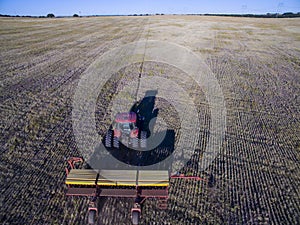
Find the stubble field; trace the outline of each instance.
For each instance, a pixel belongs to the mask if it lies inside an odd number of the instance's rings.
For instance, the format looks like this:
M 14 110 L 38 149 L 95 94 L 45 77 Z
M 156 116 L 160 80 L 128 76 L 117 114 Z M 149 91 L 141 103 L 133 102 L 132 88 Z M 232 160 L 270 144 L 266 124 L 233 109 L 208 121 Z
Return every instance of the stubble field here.
M 131 65 L 114 74 L 101 91 L 96 108 L 98 133 L 103 136 L 111 122 L 112 104 L 115 98 L 131 82 L 143 77 L 162 77 L 170 79 L 181 85 L 195 104 L 199 119 L 198 133 L 191 135 L 197 146 L 190 161 L 180 172 L 201 176 L 213 174 L 213 182 L 208 183 L 189 180 L 173 180 L 171 184 L 167 210 L 157 209 L 155 201 L 145 201 L 141 224 L 300 224 L 300 201 L 299 197 L 300 171 L 299 167 L 300 147 L 300 19 L 268 19 L 189 16 L 153 16 L 149 17 L 112 17 L 43 19 L 21 18 L 0 18 L 0 25 L 0 96 L 1 118 L 0 203 L 0 224 L 84 224 L 87 220 L 87 198 L 65 198 L 66 187 L 64 183 L 66 159 L 72 156 L 81 156 L 82 150 L 78 149 L 72 129 L 72 103 L 77 85 L 85 70 L 98 58 L 112 49 L 134 42 L 155 40 L 173 43 L 185 47 L 203 59 L 218 80 L 223 92 L 227 112 L 225 137 L 219 154 L 203 174 L 197 167 L 209 138 L 210 120 L 210 109 L 202 89 L 195 85 L 189 76 L 175 67 L 157 62 L 143 62 L 142 69 L 140 64 Z M 98 224 L 130 224 L 130 210 L 132 201 L 124 199 L 102 199 Z M 175 148 L 181 145 L 176 141 L 182 129 L 189 129 L 180 126 L 178 116 L 170 104 L 158 97 L 156 104 L 160 115 L 175 133 Z M 137 91 L 141 97 L 149 88 L 146 84 L 140 84 L 140 91 L 133 90 L 123 98 L 134 100 Z

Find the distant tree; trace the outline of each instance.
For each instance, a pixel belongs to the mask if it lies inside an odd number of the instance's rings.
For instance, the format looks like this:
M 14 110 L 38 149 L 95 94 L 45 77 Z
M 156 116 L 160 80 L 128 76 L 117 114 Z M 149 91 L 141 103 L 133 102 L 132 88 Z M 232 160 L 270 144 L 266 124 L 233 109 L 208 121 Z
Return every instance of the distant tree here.
M 48 16 L 46 17 L 50 18 L 54 18 L 56 16 L 52 13 L 50 13 L 46 15 Z
M 285 12 L 287 13 L 283 13 L 282 15 L 287 16 L 294 15 L 293 12 Z
M 285 12 L 287 13 L 283 13 L 282 16 L 283 17 L 287 17 L 287 18 L 291 17 L 295 17 L 298 15 L 291 12 Z
M 74 14 L 73 17 L 79 17 L 79 15 L 78 14 Z

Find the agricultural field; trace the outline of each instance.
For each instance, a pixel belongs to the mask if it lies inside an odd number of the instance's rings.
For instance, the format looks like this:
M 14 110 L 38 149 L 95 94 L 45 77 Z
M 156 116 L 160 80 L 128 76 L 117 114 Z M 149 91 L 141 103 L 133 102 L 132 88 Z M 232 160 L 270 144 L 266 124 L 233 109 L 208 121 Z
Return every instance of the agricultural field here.
M 211 109 L 204 90 L 187 74 L 174 65 L 146 60 L 129 65 L 118 70 L 104 85 L 98 95 L 95 113 L 97 133 L 103 137 L 112 120 L 112 114 L 118 101 L 121 108 L 144 96 L 147 90 L 156 89 L 140 78 L 169 79 L 182 87 L 189 99 L 165 87 L 169 97 L 180 96 L 178 103 L 195 105 L 196 116 L 187 109 L 184 113 L 187 120 L 199 119 L 195 126 L 198 131 L 189 135 L 187 141 L 195 145 L 190 159 L 179 172 L 209 178 L 210 182 L 177 179 L 170 182 L 168 208 L 164 210 L 157 209 L 157 201 L 147 200 L 143 206 L 141 224 L 300 224 L 300 218 L 300 98 L 300 19 L 274 19 L 186 16 L 169 16 L 123 17 L 56 18 L 0 18 L 0 107 L 1 125 L 0 196 L 0 224 L 87 224 L 88 197 L 66 197 L 65 173 L 66 161 L 71 156 L 85 156 L 86 152 L 77 145 L 73 129 L 72 113 L 73 101 L 78 84 L 85 73 L 93 63 L 108 52 L 131 43 L 147 43 L 154 41 L 168 42 L 186 49 L 203 60 L 220 85 L 226 109 L 226 129 L 219 152 L 213 161 L 203 172 L 199 165 L 211 134 Z M 182 142 L 178 141 L 183 131 L 189 133 L 189 126 L 181 123 L 179 115 L 170 102 L 158 96 L 155 101 L 159 117 L 153 131 L 158 132 L 167 128 L 174 133 L 173 149 L 181 148 Z M 104 198 L 100 201 L 98 224 L 130 224 L 130 211 L 132 200 L 120 198 Z

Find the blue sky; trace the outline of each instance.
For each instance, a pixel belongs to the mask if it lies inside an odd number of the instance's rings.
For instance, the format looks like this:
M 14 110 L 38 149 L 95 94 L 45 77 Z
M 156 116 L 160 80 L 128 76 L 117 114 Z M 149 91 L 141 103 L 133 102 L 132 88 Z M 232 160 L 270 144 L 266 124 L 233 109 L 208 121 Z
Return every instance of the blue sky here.
M 119 14 L 123 15 L 130 14 L 151 13 L 149 14 L 160 13 L 170 14 L 205 13 L 248 13 L 261 14 L 269 12 L 273 13 L 277 12 L 281 13 L 288 12 L 300 12 L 300 0 L 122 0 L 52 0 L 0 0 L 0 14 L 19 15 L 30 15 L 34 16 L 45 15 L 49 13 L 53 13 L 57 16 L 69 16 L 75 13 L 82 15 L 115 15 Z

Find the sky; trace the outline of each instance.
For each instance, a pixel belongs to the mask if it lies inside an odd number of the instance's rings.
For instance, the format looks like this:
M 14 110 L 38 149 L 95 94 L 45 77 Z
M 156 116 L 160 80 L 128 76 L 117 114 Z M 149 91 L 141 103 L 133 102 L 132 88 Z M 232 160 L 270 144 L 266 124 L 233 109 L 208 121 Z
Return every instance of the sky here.
M 237 14 L 242 13 L 262 14 L 269 13 L 300 12 L 300 0 L 122 0 L 41 0 L 0 0 L 0 14 L 42 16 L 52 13 L 56 16 L 71 16 L 76 13 L 83 16 L 86 15 L 112 15 L 147 14 L 163 13 L 166 14 L 192 14 L 215 13 Z

